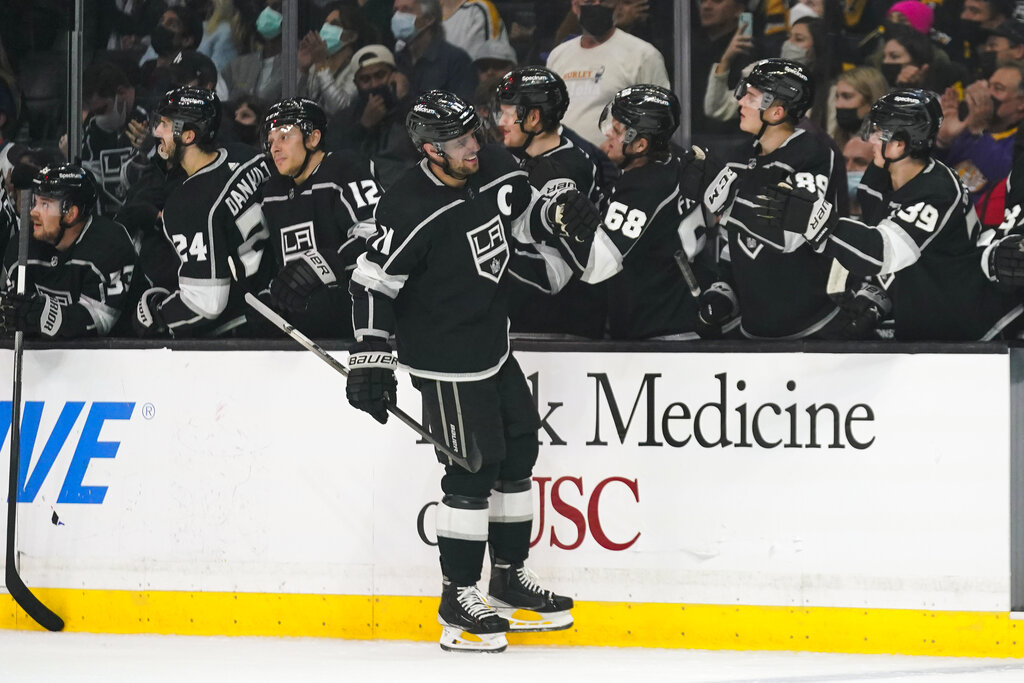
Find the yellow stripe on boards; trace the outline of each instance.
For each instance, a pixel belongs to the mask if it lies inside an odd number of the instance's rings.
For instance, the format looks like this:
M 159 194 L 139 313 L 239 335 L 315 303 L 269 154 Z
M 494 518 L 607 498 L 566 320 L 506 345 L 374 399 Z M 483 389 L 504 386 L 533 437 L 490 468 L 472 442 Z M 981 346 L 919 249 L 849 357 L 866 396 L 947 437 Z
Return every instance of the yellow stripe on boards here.
M 573 612 L 575 623 L 569 630 L 545 633 L 508 634 L 510 644 L 542 644 L 748 650 L 790 650 L 947 656 L 1024 657 L 1024 642 L 1016 622 L 1006 613 L 865 609 L 815 607 L 801 608 L 758 606 L 688 605 L 645 603 L 577 602 Z M 38 597 L 65 620 L 68 632 L 314 637 L 435 641 L 441 634 L 436 618 L 438 597 L 380 596 L 43 589 L 33 589 Z M 7 595 L 0 595 L 0 629 L 40 629 Z

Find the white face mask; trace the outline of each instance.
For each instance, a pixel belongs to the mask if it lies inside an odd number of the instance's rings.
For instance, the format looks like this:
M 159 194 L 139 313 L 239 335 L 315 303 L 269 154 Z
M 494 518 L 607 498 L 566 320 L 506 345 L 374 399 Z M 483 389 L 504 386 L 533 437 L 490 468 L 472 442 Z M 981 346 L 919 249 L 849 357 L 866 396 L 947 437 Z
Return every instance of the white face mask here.
M 97 127 L 106 132 L 111 133 L 115 133 L 121 130 L 124 126 L 127 119 L 128 103 L 119 94 L 115 96 L 114 102 L 110 109 L 104 114 L 94 116 L 93 119 Z
M 798 46 L 787 40 L 782 45 L 780 54 L 780 58 L 790 60 L 804 65 L 808 65 L 810 61 L 808 48 Z

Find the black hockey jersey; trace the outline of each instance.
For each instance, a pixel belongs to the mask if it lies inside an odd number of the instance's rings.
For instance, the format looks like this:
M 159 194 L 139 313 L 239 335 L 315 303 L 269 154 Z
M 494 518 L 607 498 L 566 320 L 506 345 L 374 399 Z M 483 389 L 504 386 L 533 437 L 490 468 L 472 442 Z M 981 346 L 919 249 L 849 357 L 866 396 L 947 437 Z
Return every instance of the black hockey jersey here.
M 512 155 L 505 150 L 491 145 L 478 151 L 480 170 L 469 177 L 464 188 L 449 188 L 433 175 L 426 160 L 404 172 L 382 198 L 376 208 L 377 235 L 360 258 L 349 285 L 353 300 L 353 326 L 357 338 L 397 336 L 398 362 L 416 376 L 450 381 L 483 379 L 496 373 L 508 356 L 507 282 L 510 269 L 529 279 L 546 268 L 550 276 L 550 289 L 559 290 L 571 274 L 559 258 L 549 262 L 524 256 L 534 240 L 530 230 L 541 230 L 543 202 Z
M 72 338 L 107 335 L 120 317 L 127 301 L 126 294 L 131 284 L 136 256 L 133 243 L 123 226 L 100 215 L 89 218 L 78 239 L 67 249 L 59 252 L 53 245 L 29 238 L 25 294 L 49 297 L 47 318 L 42 327 L 42 335 L 49 337 Z M 9 243 L 4 257 L 5 291 L 14 292 L 17 279 L 18 241 L 15 237 Z
M 546 290 L 546 283 L 527 282 L 517 278 L 515 271 L 510 285 L 510 319 L 512 332 L 560 333 L 597 338 L 603 337 L 607 309 L 605 284 L 587 284 L 574 277 L 559 293 L 552 294 Z M 567 137 L 561 136 L 558 146 L 536 157 L 520 159 L 520 165 L 527 171 L 531 185 L 539 190 L 543 196 L 549 197 L 568 189 L 576 189 L 598 206 L 602 202 L 597 182 L 598 170 L 593 160 Z
M 259 287 L 261 283 L 252 281 L 260 272 L 262 253 L 268 235 L 260 205 L 261 186 L 272 175 L 265 155 L 242 155 L 219 148 L 215 160 L 186 179 L 168 197 L 162 216 L 164 234 L 179 256 L 178 287 L 160 306 L 160 314 L 174 336 L 218 336 L 244 324 L 246 308 L 242 299 L 245 289 Z
M 832 259 L 814 251 L 800 234 L 772 230 L 757 214 L 758 195 L 763 193 L 763 188 L 785 181 L 823 195 L 836 207 L 838 191 L 847 191 L 837 183 L 838 162 L 834 150 L 821 145 L 803 129 L 797 129 L 781 146 L 769 154 L 760 155 L 760 145 L 755 141 L 754 154 L 746 165 L 728 163 L 738 176 L 731 189 L 733 195 L 720 223 L 727 229 L 727 242 L 722 249 L 723 279 L 733 283 L 740 307 L 742 333 L 749 338 L 796 339 L 807 337 L 820 331 L 839 311 L 826 292 Z
M 609 310 L 609 335 L 615 339 L 639 339 L 670 335 L 696 338 L 695 327 L 697 307 L 675 259 L 675 254 L 682 249 L 689 262 L 703 249 L 706 241 L 706 227 L 700 197 L 683 197 L 680 184 L 683 162 L 674 155 L 664 162 L 651 161 L 644 165 L 624 172 L 615 185 L 607 205 L 600 249 L 610 254 L 620 271 L 608 280 Z
M 293 316 L 296 326 L 315 336 L 352 337 L 349 296 L 347 283 L 357 257 L 365 250 L 365 240 L 376 232 L 373 213 L 382 191 L 375 178 L 372 163 L 351 152 L 334 152 L 326 155 L 307 180 L 297 188 L 291 179 L 276 174 L 264 185 L 262 207 L 269 234 L 269 248 L 272 255 L 274 274 L 305 251 L 313 249 L 322 254 L 337 278 L 338 287 L 314 293 L 305 312 Z
M 91 117 L 85 122 L 83 129 L 81 165 L 93 175 L 99 188 L 101 210 L 104 215 L 112 216 L 124 203 L 127 187 L 122 181 L 122 168 L 135 151 L 123 130 L 114 132 L 104 130 L 97 125 L 95 117 Z M 144 121 L 147 116 L 144 110 L 136 108 L 129 114 L 140 116 Z
M 17 232 L 19 224 L 19 217 L 12 198 L 6 190 L 6 185 L 0 177 L 0 252 L 6 252 L 6 248 L 12 237 Z
M 985 276 L 981 267 L 982 249 L 978 244 L 980 225 L 968 192 L 959 177 L 940 161 L 928 160 L 923 170 L 897 190 L 893 190 L 888 172 L 873 165 L 865 172 L 858 195 L 862 210 L 862 220 L 841 219 L 826 245 L 826 252 L 855 274 L 877 274 L 892 298 L 896 338 L 901 340 L 948 341 L 991 339 L 1022 313 L 1011 297 L 1000 292 Z

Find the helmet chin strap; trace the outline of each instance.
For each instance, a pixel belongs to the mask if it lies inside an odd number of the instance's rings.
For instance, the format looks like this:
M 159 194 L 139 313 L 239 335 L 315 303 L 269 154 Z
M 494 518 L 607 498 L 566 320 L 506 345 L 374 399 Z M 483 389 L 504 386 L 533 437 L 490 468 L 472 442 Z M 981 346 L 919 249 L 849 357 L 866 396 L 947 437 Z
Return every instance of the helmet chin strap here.
M 889 170 L 891 163 L 895 161 L 899 161 L 908 157 L 910 153 L 909 145 L 905 145 L 905 152 L 900 156 L 893 159 L 886 157 L 887 141 L 882 141 L 881 151 L 883 158 L 883 167 L 885 170 Z
M 526 136 L 526 140 L 523 145 L 508 148 L 512 153 L 518 156 L 526 156 L 526 150 L 532 143 L 534 139 L 539 133 L 527 131 L 524 126 L 525 116 L 519 118 L 517 122 L 520 130 Z
M 759 110 L 759 118 L 762 124 L 756 136 L 755 140 L 760 140 L 763 135 L 766 131 L 768 127 L 773 127 L 782 124 L 786 119 L 785 117 L 774 123 L 768 121 L 764 118 L 765 110 Z

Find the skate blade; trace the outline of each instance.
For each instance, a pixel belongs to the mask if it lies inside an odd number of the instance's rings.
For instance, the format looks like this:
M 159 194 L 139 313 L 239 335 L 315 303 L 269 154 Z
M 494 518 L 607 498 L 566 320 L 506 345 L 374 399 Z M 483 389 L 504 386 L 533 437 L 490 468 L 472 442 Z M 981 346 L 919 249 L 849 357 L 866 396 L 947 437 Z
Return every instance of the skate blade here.
M 462 630 L 456 627 L 443 626 L 440 642 L 440 646 L 443 650 L 453 652 L 475 652 L 496 653 L 503 652 L 507 647 L 508 643 L 504 633 L 484 634 L 473 634 Z
M 510 632 L 540 632 L 564 630 L 570 628 L 575 621 L 568 610 L 559 612 L 543 613 L 509 607 L 503 608 L 495 605 L 496 612 L 509 621 L 510 627 Z

